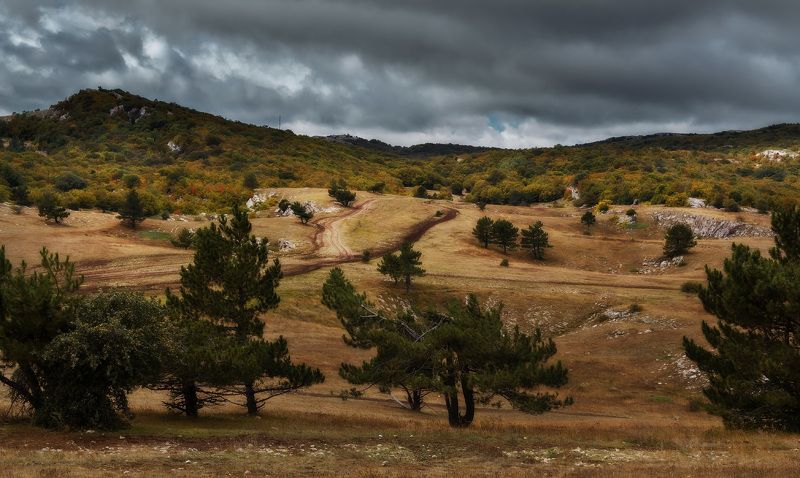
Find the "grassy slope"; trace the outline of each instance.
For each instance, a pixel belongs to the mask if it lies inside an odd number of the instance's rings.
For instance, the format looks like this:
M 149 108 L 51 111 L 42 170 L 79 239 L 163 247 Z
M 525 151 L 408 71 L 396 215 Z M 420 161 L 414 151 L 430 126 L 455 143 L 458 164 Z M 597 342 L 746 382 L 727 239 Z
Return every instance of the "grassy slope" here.
M 451 187 L 467 187 L 470 199 L 496 203 L 524 204 L 561 198 L 565 187 L 576 180 L 591 204 L 604 198 L 614 203 L 647 202 L 659 203 L 684 196 L 702 197 L 720 204 L 731 198 L 741 205 L 761 207 L 797 198 L 800 162 L 794 160 L 771 164 L 756 157 L 761 150 L 776 148 L 800 149 L 800 125 L 779 125 L 752 131 L 696 135 L 659 135 L 620 138 L 584 145 L 512 150 L 471 148 L 454 145 L 422 145 L 398 149 L 376 141 L 333 142 L 276 129 L 235 122 L 170 103 L 150 100 L 119 90 L 84 90 L 44 111 L 18 115 L 0 123 L 1 141 L 0 160 L 22 175 L 32 192 L 55 184 L 60 175 L 73 171 L 88 182 L 87 192 L 71 191 L 63 198 L 71 207 L 86 207 L 105 202 L 113 206 L 124 187 L 124 175 L 139 175 L 155 214 L 166 208 L 189 213 L 220 210 L 249 196 L 251 190 L 242 185 L 244 177 L 253 173 L 262 187 L 326 186 L 331 178 L 346 178 L 355 188 L 364 189 L 377 182 L 385 182 L 390 192 L 421 185 L 447 195 Z M 0 196 L 9 195 L 0 179 Z M 171 151 L 169 142 L 180 147 L 180 151 Z
M 161 407 L 159 394 L 139 391 L 131 399 L 136 415 L 132 430 L 110 435 L 80 435 L 45 432 L 14 423 L 0 428 L 4 469 L 13 475 L 117 473 L 207 475 L 232 474 L 337 475 L 345 468 L 356 476 L 395 476 L 404 473 L 523 476 L 533 473 L 636 476 L 646 474 L 708 476 L 737 473 L 741 475 L 794 474 L 800 466 L 795 452 L 800 439 L 778 434 L 749 434 L 724 431 L 719 421 L 690 404 L 699 397 L 700 381 L 685 374 L 686 366 L 680 359 L 680 338 L 685 335 L 699 337 L 699 321 L 709 319 L 696 299 L 679 291 L 681 282 L 702 279 L 704 264 L 719 266 L 734 240 L 703 240 L 687 258 L 687 265 L 649 276 L 632 272 L 645 258 L 659 255 L 662 231 L 650 222 L 649 212 L 661 208 L 639 207 L 641 229 L 621 230 L 603 215 L 588 237 L 578 222 L 581 211 L 574 208 L 490 206 L 483 212 L 468 204 L 433 202 L 395 196 L 371 197 L 362 192 L 362 201 L 377 199 L 375 206 L 340 222 L 345 245 L 388 242 L 437 209 L 454 205 L 459 211 L 457 218 L 434 227 L 418 241 L 428 275 L 418 280 L 410 296 L 419 303 L 433 305 L 474 292 L 484 300 L 504 300 L 506 321 L 527 328 L 539 325 L 554 336 L 571 375 L 565 391 L 577 400 L 570 409 L 531 417 L 508 409 L 480 408 L 474 428 L 464 431 L 449 431 L 438 396 L 421 415 L 405 412 L 385 396 L 370 390 L 366 400 L 340 401 L 337 393 L 348 385 L 337 376 L 339 362 L 363 360 L 369 353 L 345 347 L 336 318 L 319 303 L 318 291 L 328 269 L 285 278 L 280 288 L 281 306 L 267 317 L 267 334 L 287 337 L 294 358 L 322 368 L 329 380 L 303 393 L 272 400 L 262 420 L 245 419 L 235 407 L 213 410 L 196 422 L 167 416 Z M 75 214 L 64 226 L 46 226 L 28 209 L 19 217 L 5 207 L 0 212 L 0 238 L 15 259 L 32 258 L 41 242 L 77 256 L 80 268 L 100 267 L 100 275 L 89 276 L 89 283 L 142 287 L 166 277 L 173 282 L 179 265 L 190 259 L 187 253 L 119 229 L 112 217 L 95 212 Z M 542 219 L 554 245 L 544 262 L 531 261 L 520 250 L 510 255 L 510 268 L 500 268 L 501 252 L 477 246 L 468 232 L 481 214 L 507 218 L 520 227 Z M 404 294 L 381 278 L 372 262 L 343 264 L 347 276 L 374 299 L 387 305 L 405 301 Z M 293 218 L 256 218 L 259 234 L 313 242 L 313 226 L 298 226 Z M 639 315 L 610 319 L 595 314 L 608 309 L 623 311 L 634 301 L 644 307 Z M 323 201 L 324 190 L 278 190 L 280 194 Z M 769 238 L 736 238 L 761 249 L 770 246 Z M 742 212 L 740 219 L 764 225 L 768 217 Z M 286 265 L 301 261 L 306 250 L 282 256 Z M 176 223 L 150 220 L 146 230 L 158 230 Z M 693 211 L 730 219 L 735 215 L 714 211 Z M 98 266 L 109 259 L 115 266 Z

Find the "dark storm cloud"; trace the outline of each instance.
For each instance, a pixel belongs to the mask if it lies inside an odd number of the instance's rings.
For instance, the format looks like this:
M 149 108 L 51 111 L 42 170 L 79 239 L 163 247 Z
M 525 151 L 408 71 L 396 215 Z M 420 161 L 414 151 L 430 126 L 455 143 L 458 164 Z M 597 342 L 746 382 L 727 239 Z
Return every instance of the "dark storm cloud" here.
M 800 9 L 794 1 L 581 1 L 441 0 L 379 1 L 357 0 L 155 0 L 132 2 L 89 0 L 39 2 L 0 0 L 0 53 L 6 59 L 0 69 L 0 110 L 10 111 L 45 106 L 82 87 L 118 87 L 246 121 L 274 124 L 279 113 L 294 130 L 314 134 L 348 132 L 405 144 L 424 141 L 452 141 L 510 146 L 579 142 L 612 135 L 671 130 L 696 131 L 754 127 L 776 122 L 799 120 L 800 51 L 796 43 Z

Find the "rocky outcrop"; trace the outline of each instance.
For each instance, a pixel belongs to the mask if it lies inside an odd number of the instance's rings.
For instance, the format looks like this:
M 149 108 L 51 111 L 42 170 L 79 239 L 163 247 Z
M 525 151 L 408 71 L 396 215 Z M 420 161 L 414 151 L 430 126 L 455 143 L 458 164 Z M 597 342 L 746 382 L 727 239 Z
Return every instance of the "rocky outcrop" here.
M 741 237 L 767 237 L 772 236 L 771 230 L 763 227 L 734 220 L 726 220 L 702 215 L 678 212 L 665 211 L 663 212 L 654 212 L 650 215 L 659 226 L 668 227 L 678 223 L 683 223 L 687 224 L 698 238 L 718 238 Z
M 794 159 L 798 157 L 798 153 L 790 150 L 780 149 L 769 149 L 761 152 L 757 154 L 758 157 L 765 160 L 773 162 L 781 162 L 787 159 Z

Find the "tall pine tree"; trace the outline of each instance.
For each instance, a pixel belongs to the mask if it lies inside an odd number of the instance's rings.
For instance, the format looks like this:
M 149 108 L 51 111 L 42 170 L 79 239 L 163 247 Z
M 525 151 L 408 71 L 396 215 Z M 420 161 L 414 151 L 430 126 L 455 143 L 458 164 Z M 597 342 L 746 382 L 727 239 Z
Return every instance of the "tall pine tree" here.
M 268 241 L 252 235 L 252 226 L 245 210 L 235 205 L 230 219 L 223 214 L 218 223 L 197 231 L 195 242 L 196 251 L 193 263 L 181 268 L 180 298 L 174 296 L 173 302 L 187 316 L 209 321 L 234 338 L 237 346 L 225 348 L 230 362 L 231 375 L 240 377 L 242 388 L 227 387 L 228 392 L 241 391 L 245 398 L 245 405 L 249 414 L 256 414 L 264 403 L 256 396 L 261 392 L 273 397 L 278 392 L 291 390 L 320 382 L 323 378 L 320 372 L 302 365 L 292 365 L 288 357 L 288 350 L 282 337 L 273 342 L 263 340 L 264 323 L 259 316 L 279 305 L 279 297 L 276 291 L 282 274 L 279 260 L 269 261 Z
M 796 208 L 774 211 L 771 223 L 777 239 L 769 257 L 763 257 L 759 251 L 740 244 L 733 244 L 731 257 L 725 260 L 722 271 L 706 267 L 708 284 L 698 292 L 704 308 L 718 318 L 717 324 L 702 323 L 702 334 L 713 349 L 709 350 L 690 339 L 684 338 L 685 353 L 708 377 L 709 383 L 704 392 L 710 403 L 710 411 L 721 416 L 726 425 L 733 428 L 765 428 L 800 432 L 800 305 L 800 209 Z
M 146 217 L 144 209 L 137 191 L 132 189 L 127 194 L 124 202 L 119 211 L 118 219 L 120 219 L 130 227 L 135 229 L 138 223 L 143 221 Z
M 516 248 L 519 229 L 516 227 L 508 220 L 501 219 L 494 222 L 492 226 L 491 242 L 502 248 L 504 254 Z

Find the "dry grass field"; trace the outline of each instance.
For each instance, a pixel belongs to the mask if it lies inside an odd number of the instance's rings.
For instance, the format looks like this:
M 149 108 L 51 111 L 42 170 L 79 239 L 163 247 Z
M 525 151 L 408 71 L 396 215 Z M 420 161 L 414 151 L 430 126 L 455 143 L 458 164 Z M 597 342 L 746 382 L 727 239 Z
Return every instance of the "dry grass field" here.
M 137 391 L 132 395 L 133 427 L 120 433 L 75 433 L 44 431 L 12 419 L 0 424 L 0 477 L 23 476 L 414 476 L 792 476 L 800 474 L 800 438 L 791 435 L 726 431 L 719 420 L 700 410 L 702 378 L 681 353 L 682 336 L 700 338 L 700 321 L 709 319 L 696 297 L 680 292 L 682 282 L 704 280 L 704 266 L 719 267 L 735 241 L 766 249 L 773 241 L 768 237 L 704 239 L 685 257 L 685 265 L 662 268 L 642 263 L 661 254 L 663 232 L 650 215 L 662 207 L 637 206 L 638 222 L 634 227 L 618 226 L 612 213 L 600 216 L 588 235 L 578 220 L 583 211 L 569 206 L 489 206 L 481 212 L 472 204 L 360 193 L 355 209 L 335 208 L 323 190 L 276 190 L 277 195 L 315 202 L 326 209 L 304 227 L 294 218 L 261 213 L 253 221 L 257 234 L 292 241 L 297 247 L 277 253 L 287 273 L 280 286 L 281 306 L 265 318 L 267 335 L 285 335 L 294 358 L 323 369 L 326 383 L 270 401 L 260 418 L 248 418 L 233 405 L 210 410 L 195 421 L 167 414 L 156 392 Z M 369 389 L 363 399 L 342 401 L 338 392 L 349 386 L 336 374 L 340 362 L 362 360 L 370 353 L 345 347 L 336 317 L 319 303 L 320 288 L 331 265 L 340 264 L 348 277 L 374 301 L 389 306 L 411 300 L 420 305 L 434 305 L 475 292 L 483 301 L 503 301 L 505 321 L 529 330 L 538 326 L 554 337 L 571 379 L 561 393 L 574 397 L 574 406 L 535 417 L 504 408 L 479 408 L 473 428 L 451 431 L 440 398 L 433 396 L 422 413 L 407 412 L 386 396 Z M 147 220 L 136 233 L 121 227 L 113 215 L 96 212 L 73 212 L 64 225 L 46 225 L 32 208 L 18 214 L 0 205 L 0 240 L 12 260 L 34 262 L 42 245 L 71 257 L 86 276 L 86 288 L 129 287 L 155 294 L 176 283 L 180 266 L 190 261 L 192 253 L 172 246 L 163 233 L 208 224 L 208 220 Z M 553 245 L 543 261 L 529 260 L 521 250 L 509 254 L 509 267 L 499 266 L 504 255 L 494 248 L 482 249 L 470 234 L 476 220 L 483 215 L 508 219 L 521 228 L 541 219 Z M 375 257 L 368 265 L 359 261 L 361 250 L 386 251 L 406 238 L 416 238 L 427 275 L 417 280 L 409 296 L 379 275 Z M 768 226 L 768 216 L 682 208 L 683 212 Z M 629 313 L 631 304 L 639 304 L 641 311 Z

